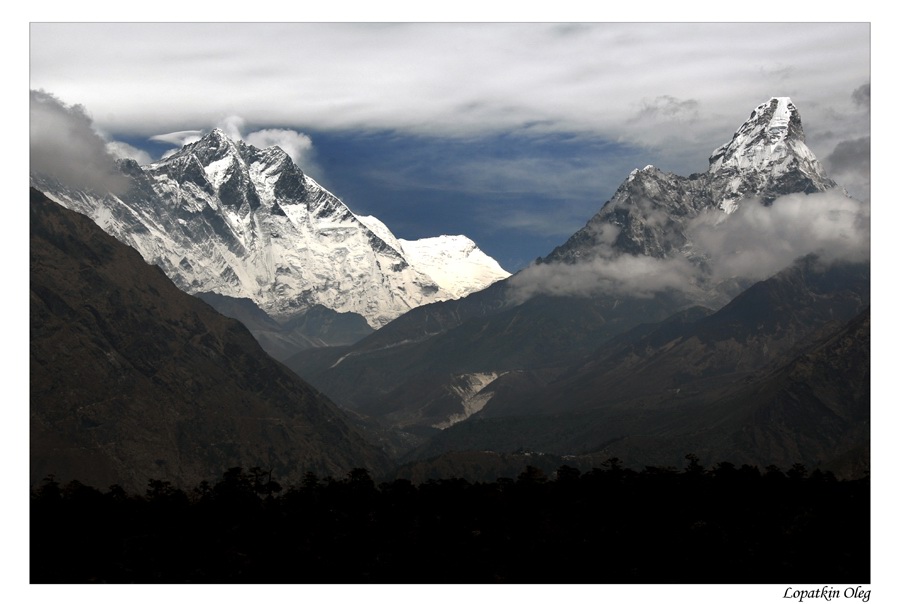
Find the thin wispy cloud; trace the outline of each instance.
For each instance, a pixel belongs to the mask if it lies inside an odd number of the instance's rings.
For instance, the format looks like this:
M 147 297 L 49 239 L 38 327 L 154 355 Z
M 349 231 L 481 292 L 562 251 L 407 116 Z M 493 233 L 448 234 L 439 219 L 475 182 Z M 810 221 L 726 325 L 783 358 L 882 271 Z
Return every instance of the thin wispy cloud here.
M 563 240 L 583 226 L 581 216 L 585 213 L 582 206 L 570 203 L 555 203 L 552 209 L 553 219 L 548 221 L 548 209 L 537 206 L 516 207 L 502 206 L 481 209 L 478 215 L 487 225 L 488 232 L 495 233 L 502 231 L 512 231 L 532 236 L 551 237 Z
M 631 119 L 632 123 L 648 120 L 652 120 L 660 122 L 671 121 L 685 122 L 689 123 L 695 121 L 699 118 L 699 108 L 700 104 L 697 100 L 691 99 L 682 100 L 666 95 L 650 99 L 646 99 L 641 102 L 641 107 L 637 115 Z
M 246 122 L 245 118 L 235 115 L 229 115 L 218 122 L 217 127 L 223 130 L 227 136 L 233 140 L 243 140 L 242 132 L 244 129 Z
M 203 131 L 201 130 L 186 130 L 184 131 L 179 131 L 154 135 L 149 137 L 149 140 L 161 142 L 170 144 L 174 146 L 180 147 L 198 140 L 202 137 Z

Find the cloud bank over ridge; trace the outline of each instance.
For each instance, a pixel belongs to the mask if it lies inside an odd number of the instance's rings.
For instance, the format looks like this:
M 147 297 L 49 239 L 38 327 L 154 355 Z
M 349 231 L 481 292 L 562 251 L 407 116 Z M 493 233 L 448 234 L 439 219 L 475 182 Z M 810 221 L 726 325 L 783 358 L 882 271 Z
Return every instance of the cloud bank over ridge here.
M 738 211 L 730 215 L 711 209 L 697 216 L 686 225 L 685 233 L 693 245 L 686 253 L 664 258 L 623 254 L 611 247 L 617 233 L 615 225 L 603 224 L 602 241 L 593 258 L 572 264 L 558 263 L 533 264 L 510 278 L 515 300 L 523 301 L 536 295 L 585 296 L 604 294 L 627 297 L 645 297 L 667 291 L 677 291 L 699 299 L 705 297 L 700 285 L 735 280 L 750 282 L 766 279 L 802 256 L 816 253 L 823 262 L 867 262 L 870 256 L 870 207 L 868 203 L 850 198 L 838 190 L 807 195 L 798 194 L 779 197 L 770 207 L 751 199 L 745 200 Z M 646 222 L 654 222 L 651 214 Z

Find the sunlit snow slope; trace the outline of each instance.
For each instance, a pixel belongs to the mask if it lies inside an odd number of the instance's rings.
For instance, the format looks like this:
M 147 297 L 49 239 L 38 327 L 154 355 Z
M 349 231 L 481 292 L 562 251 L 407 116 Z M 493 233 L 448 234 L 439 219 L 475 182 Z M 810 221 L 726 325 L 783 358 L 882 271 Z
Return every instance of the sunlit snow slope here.
M 107 192 L 75 190 L 42 175 L 32 175 L 32 184 L 66 207 L 88 215 L 105 230 L 138 250 L 149 263 L 159 265 L 180 288 L 191 293 L 212 292 L 238 298 L 249 298 L 276 319 L 286 319 L 318 303 L 339 312 L 357 312 L 378 328 L 411 308 L 427 303 L 457 298 L 509 275 L 465 237 L 443 237 L 400 243 L 383 223 L 372 217 L 356 217 L 343 202 L 309 177 L 278 147 L 260 149 L 229 138 L 218 129 L 167 158 L 143 167 L 130 160 L 119 164 L 131 183 L 127 192 L 117 195 Z

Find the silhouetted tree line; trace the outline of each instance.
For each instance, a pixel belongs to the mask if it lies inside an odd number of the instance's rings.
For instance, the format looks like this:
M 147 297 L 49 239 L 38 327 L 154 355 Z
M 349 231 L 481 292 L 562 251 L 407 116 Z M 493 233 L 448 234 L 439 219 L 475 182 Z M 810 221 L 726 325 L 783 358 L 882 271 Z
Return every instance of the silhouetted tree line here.
M 75 481 L 62 486 L 51 475 L 31 496 L 31 582 L 82 582 L 447 583 L 513 582 L 518 583 L 870 583 L 870 481 L 838 481 L 831 475 L 796 465 L 787 471 L 721 463 L 707 470 L 689 455 L 685 469 L 649 467 L 639 472 L 624 468 L 616 458 L 586 473 L 564 465 L 551 477 L 531 465 L 515 479 L 503 478 L 487 483 L 451 478 L 415 485 L 404 478 L 376 485 L 366 469 L 356 469 L 340 480 L 307 473 L 301 484 L 284 487 L 262 468 L 230 468 L 216 484 L 202 483 L 188 492 L 165 481 L 151 480 L 143 496 L 130 495 L 114 484 L 105 493 Z

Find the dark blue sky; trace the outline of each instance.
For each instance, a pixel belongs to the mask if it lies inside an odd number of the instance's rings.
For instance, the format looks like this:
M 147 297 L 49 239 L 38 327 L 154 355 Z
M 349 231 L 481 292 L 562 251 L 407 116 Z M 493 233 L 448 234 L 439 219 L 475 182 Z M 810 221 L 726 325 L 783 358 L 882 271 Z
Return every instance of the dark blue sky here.
M 640 160 L 642 155 L 627 146 L 558 135 L 540 138 L 497 135 L 462 140 L 404 136 L 396 134 L 345 135 L 309 132 L 316 145 L 316 162 L 321 170 L 321 183 L 341 198 L 357 214 L 373 214 L 388 225 L 398 238 L 412 239 L 447 234 L 465 234 L 509 271 L 515 271 L 562 243 L 603 205 L 631 169 L 608 170 L 610 165 L 623 166 Z

